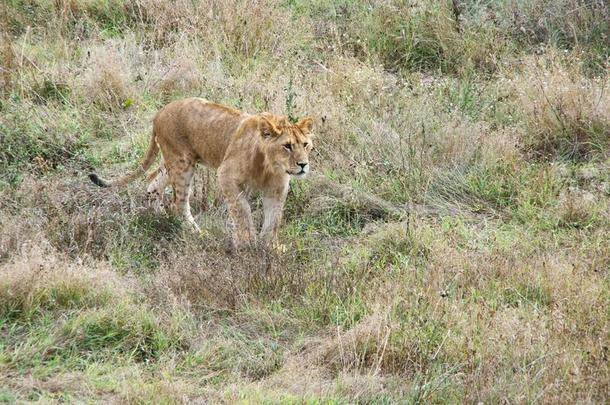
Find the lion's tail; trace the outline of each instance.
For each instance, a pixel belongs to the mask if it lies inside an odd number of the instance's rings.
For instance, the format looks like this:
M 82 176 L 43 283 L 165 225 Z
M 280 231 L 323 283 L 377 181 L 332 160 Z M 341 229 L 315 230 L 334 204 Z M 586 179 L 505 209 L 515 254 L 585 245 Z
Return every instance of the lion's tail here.
M 150 167 L 159 151 L 159 147 L 157 143 L 155 134 L 153 129 L 151 141 L 148 149 L 144 158 L 136 170 L 114 181 L 108 181 L 99 177 L 96 173 L 89 174 L 90 180 L 95 184 L 101 187 L 120 187 L 125 185 L 137 178 L 145 174 L 146 170 Z

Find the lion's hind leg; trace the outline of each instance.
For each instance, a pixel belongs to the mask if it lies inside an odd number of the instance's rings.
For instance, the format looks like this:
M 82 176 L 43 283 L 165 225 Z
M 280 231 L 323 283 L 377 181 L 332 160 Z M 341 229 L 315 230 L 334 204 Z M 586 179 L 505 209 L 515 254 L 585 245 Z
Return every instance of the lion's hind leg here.
M 200 233 L 201 231 L 194 219 L 191 212 L 190 204 L 191 182 L 194 172 L 194 162 L 192 162 L 181 159 L 178 163 L 170 168 L 170 180 L 172 184 L 174 200 L 173 203 L 173 207 L 176 213 L 183 216 L 184 218 L 195 231 Z
M 162 160 L 158 169 L 150 174 L 148 177 L 149 183 L 147 190 L 149 200 L 156 212 L 164 211 L 165 189 L 169 182 L 169 176 L 163 160 Z

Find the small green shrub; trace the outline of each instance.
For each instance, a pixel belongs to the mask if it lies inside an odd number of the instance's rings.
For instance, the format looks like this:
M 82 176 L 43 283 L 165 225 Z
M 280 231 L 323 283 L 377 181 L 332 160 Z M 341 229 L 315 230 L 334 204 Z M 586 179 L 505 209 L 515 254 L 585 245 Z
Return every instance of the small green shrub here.
M 26 105 L 20 104 L 18 98 L 13 98 L 11 107 L 7 108 L 0 117 L 0 188 L 19 184 L 25 172 L 41 174 L 61 168 L 71 163 L 79 165 L 86 164 L 83 153 L 88 146 L 88 141 L 77 129 L 68 115 L 58 111 L 58 121 L 52 122 L 41 122 L 32 115 L 31 111 Z
M 423 6 L 424 10 L 411 10 L 397 5 L 393 7 L 379 7 L 369 20 L 365 20 L 363 34 L 369 49 L 381 59 L 386 67 L 395 70 L 407 69 L 412 70 L 438 70 L 445 71 L 457 67 L 457 59 L 458 53 L 452 51 L 456 29 L 453 25 L 448 8 L 440 4 L 429 6 Z
M 169 348 L 180 344 L 166 334 L 153 313 L 143 308 L 126 302 L 120 303 L 98 310 L 84 312 L 66 323 L 59 334 L 59 338 L 62 343 L 62 349 L 72 356 L 102 358 L 110 353 L 129 356 L 138 361 L 154 360 Z

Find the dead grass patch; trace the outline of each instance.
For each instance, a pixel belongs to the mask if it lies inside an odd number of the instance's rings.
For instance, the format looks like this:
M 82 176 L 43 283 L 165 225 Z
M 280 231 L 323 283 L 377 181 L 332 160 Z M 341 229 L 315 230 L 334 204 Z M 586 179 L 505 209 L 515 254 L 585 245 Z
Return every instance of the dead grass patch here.
M 584 160 L 596 157 L 605 158 L 610 147 L 608 133 L 610 133 L 610 94 L 607 90 L 608 85 L 603 78 L 589 79 L 579 76 L 574 66 L 562 66 L 558 60 L 558 56 L 551 54 L 540 62 L 530 58 L 526 61 L 523 74 L 513 80 L 512 86 L 526 118 L 528 130 L 523 139 L 525 151 L 538 157 L 549 158 L 560 157 L 577 160 Z
M 86 91 L 87 97 L 103 110 L 116 111 L 129 107 L 134 101 L 135 94 L 131 87 L 131 83 L 128 77 L 128 73 L 126 66 L 125 59 L 111 47 L 97 47 L 92 50 L 89 63 L 89 67 L 84 76 L 83 80 Z

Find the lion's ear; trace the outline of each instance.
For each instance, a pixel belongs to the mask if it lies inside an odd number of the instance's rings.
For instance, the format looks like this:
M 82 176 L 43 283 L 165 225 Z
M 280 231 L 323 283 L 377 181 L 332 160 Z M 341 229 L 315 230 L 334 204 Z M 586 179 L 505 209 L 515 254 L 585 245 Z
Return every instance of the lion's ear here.
M 281 134 L 281 131 L 273 121 L 273 116 L 269 113 L 261 113 L 259 121 L 259 128 L 261 135 L 265 138 L 270 138 L 278 136 Z
M 313 120 L 311 117 L 307 117 L 302 119 L 296 124 L 304 133 L 310 133 L 312 129 L 313 125 Z

